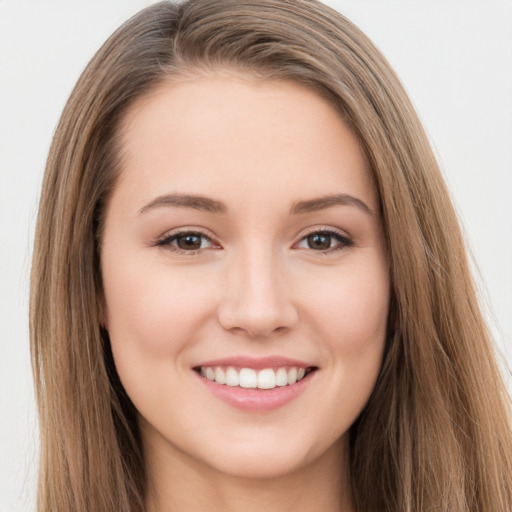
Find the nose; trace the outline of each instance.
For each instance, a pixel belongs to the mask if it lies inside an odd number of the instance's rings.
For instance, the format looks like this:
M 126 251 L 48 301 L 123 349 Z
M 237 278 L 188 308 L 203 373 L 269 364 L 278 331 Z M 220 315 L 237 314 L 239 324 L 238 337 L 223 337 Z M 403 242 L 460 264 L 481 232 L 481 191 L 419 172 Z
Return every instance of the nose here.
M 283 265 L 267 251 L 247 250 L 244 255 L 234 256 L 229 265 L 218 313 L 219 322 L 224 329 L 236 334 L 257 338 L 262 338 L 288 331 L 298 323 L 298 312 L 291 296 L 291 286 Z

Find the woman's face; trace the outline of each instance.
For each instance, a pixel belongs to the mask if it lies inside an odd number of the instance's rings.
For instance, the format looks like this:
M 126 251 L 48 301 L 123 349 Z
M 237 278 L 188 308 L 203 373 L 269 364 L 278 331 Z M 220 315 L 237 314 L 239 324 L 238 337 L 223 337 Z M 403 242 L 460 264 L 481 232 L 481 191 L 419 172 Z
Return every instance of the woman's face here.
M 378 210 L 378 198 L 357 140 L 327 102 L 309 90 L 288 82 L 254 82 L 239 76 L 213 75 L 163 86 L 131 107 L 122 129 L 122 174 L 108 205 L 101 258 L 106 305 L 105 317 L 118 374 L 138 413 L 146 454 L 163 460 L 189 462 L 204 470 L 213 469 L 226 474 L 254 477 L 283 475 L 328 457 L 337 457 L 345 445 L 347 432 L 369 398 L 379 372 L 384 346 L 390 292 L 387 259 Z

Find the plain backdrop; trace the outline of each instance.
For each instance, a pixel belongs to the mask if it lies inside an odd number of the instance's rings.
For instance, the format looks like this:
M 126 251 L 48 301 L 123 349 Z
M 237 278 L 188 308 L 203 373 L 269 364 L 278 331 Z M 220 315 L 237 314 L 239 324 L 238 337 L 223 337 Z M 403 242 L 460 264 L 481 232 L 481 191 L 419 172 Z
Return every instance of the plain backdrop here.
M 479 270 L 478 279 L 481 295 L 499 349 L 511 363 L 512 355 L 512 0 L 337 0 L 330 0 L 331 4 L 360 26 L 374 41 L 395 68 L 406 86 L 430 136 L 462 221 Z M 131 15 L 152 2 L 141 0 L 78 1 L 74 0 L 0 0 L 0 423 L 0 512 L 25 512 L 33 509 L 38 444 L 28 344 L 28 291 L 31 250 L 38 199 L 46 155 L 60 113 L 75 81 L 94 52 L 114 29 Z

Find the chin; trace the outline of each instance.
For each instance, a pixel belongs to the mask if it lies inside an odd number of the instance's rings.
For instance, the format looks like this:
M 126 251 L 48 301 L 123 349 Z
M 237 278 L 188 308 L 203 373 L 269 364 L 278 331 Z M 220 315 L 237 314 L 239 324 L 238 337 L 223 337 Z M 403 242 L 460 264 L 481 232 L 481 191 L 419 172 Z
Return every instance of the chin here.
M 210 455 L 209 460 L 203 460 L 215 471 L 234 478 L 251 479 L 271 479 L 282 478 L 299 473 L 312 465 L 330 458 L 335 464 L 340 461 L 343 452 L 342 445 L 346 436 L 344 436 L 328 446 L 312 443 L 302 443 L 300 438 L 293 439 L 288 435 L 287 439 L 271 438 L 261 442 L 266 436 L 260 433 L 257 440 L 235 443 L 230 442 L 223 450 Z
M 294 454 L 283 454 L 285 453 L 271 454 L 252 453 L 239 456 L 234 454 L 221 462 L 215 469 L 219 472 L 232 477 L 246 479 L 272 479 L 281 478 L 299 471 L 304 465 L 304 460 L 298 457 Z

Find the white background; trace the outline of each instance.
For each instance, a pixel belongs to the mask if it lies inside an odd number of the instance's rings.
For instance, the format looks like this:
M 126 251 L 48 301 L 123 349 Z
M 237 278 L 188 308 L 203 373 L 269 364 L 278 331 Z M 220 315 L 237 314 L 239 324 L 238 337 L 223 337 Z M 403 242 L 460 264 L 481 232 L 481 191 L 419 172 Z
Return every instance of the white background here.
M 330 3 L 359 25 L 383 51 L 404 82 L 429 133 L 467 233 L 480 273 L 481 296 L 500 350 L 512 361 L 512 0 L 331 0 Z M 141 0 L 78 1 L 74 0 L 0 0 L 0 512 L 33 511 L 37 452 L 37 437 L 29 355 L 27 322 L 28 282 L 34 224 L 45 159 L 54 129 L 65 101 L 81 71 L 94 52 L 112 31 L 133 13 L 152 2 Z

